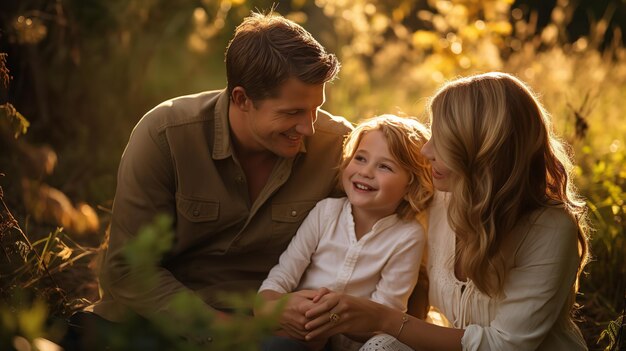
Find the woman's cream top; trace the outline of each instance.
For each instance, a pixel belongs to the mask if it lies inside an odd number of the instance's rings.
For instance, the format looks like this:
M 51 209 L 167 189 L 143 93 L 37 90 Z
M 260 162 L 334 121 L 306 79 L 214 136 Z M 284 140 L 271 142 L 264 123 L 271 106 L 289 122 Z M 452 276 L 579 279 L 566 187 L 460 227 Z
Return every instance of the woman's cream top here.
M 453 327 L 465 329 L 462 344 L 462 350 L 587 350 L 579 330 L 571 319 L 569 314 L 574 295 L 573 290 L 579 258 L 577 240 L 577 226 L 562 208 L 545 208 L 537 211 L 521 221 L 512 234 L 512 243 L 506 251 L 507 270 L 503 297 L 492 298 L 480 292 L 471 280 L 459 281 L 454 274 L 455 235 L 448 223 L 447 212 L 448 194 L 438 192 L 430 212 L 428 238 L 428 273 L 430 281 L 429 296 L 431 305 L 444 315 Z

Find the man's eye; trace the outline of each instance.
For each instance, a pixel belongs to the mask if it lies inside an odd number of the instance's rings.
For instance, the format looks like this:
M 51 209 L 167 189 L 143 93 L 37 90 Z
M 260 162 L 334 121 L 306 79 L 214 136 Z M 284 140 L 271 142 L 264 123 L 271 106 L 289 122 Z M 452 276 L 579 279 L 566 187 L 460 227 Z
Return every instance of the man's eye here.
M 287 111 L 286 114 L 289 115 L 294 116 L 300 113 L 302 111 L 298 110 L 295 110 L 291 111 Z

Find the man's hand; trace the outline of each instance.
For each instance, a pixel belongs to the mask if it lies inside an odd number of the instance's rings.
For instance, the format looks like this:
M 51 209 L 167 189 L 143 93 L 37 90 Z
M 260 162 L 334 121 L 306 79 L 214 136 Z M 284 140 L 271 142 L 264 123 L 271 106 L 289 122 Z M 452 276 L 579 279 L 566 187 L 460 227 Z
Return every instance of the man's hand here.
M 313 299 L 318 295 L 318 291 L 314 290 L 302 290 L 288 294 L 288 299 L 282 313 L 280 320 L 280 324 L 282 328 L 289 336 L 303 341 L 305 336 L 310 332 L 305 329 L 305 324 L 311 320 L 305 317 L 305 312 L 311 308 L 313 304 Z
M 317 290 L 303 290 L 287 294 L 283 294 L 270 290 L 265 290 L 258 293 L 265 301 L 264 308 L 260 311 L 255 309 L 255 314 L 263 313 L 267 313 L 275 310 L 276 306 L 281 298 L 285 297 L 287 300 L 280 316 L 279 323 L 282 330 L 290 337 L 304 341 L 304 336 L 310 332 L 305 329 L 305 324 L 311 320 L 305 317 L 305 312 L 309 310 L 314 304 L 313 299 L 317 297 L 318 300 L 324 294 Z

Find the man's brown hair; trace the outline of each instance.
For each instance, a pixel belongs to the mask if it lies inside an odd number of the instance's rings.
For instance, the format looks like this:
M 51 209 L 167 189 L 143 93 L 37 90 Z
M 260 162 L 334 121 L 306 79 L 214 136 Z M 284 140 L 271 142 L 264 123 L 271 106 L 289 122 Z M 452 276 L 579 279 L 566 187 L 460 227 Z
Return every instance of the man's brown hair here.
M 335 55 L 327 53 L 322 45 L 317 42 L 309 32 L 294 22 L 271 12 L 267 14 L 253 12 L 236 28 L 235 33 L 226 50 L 225 59 L 229 95 L 237 85 L 243 87 L 248 97 L 255 101 L 277 96 L 280 85 L 290 77 L 296 78 L 304 83 L 313 84 L 320 84 L 330 81 L 335 78 L 339 71 L 340 65 Z

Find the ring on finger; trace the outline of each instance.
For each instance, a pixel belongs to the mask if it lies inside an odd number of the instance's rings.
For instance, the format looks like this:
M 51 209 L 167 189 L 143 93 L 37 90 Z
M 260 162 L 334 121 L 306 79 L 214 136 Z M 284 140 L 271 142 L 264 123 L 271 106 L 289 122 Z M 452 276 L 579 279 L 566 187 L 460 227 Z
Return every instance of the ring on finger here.
M 329 314 L 329 319 L 331 323 L 335 323 L 339 322 L 340 318 L 339 314 L 333 312 Z

